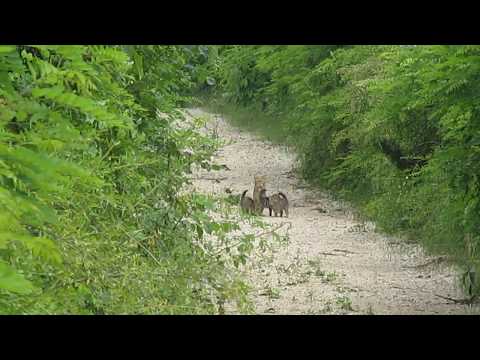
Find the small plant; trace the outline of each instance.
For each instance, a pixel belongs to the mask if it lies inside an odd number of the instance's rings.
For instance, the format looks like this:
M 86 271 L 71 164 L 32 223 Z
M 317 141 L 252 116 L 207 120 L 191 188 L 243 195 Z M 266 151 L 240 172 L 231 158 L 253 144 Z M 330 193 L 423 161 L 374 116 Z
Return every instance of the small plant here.
M 322 313 L 326 313 L 326 314 L 334 312 L 333 311 L 332 305 L 331 301 L 327 301 L 324 305 L 321 311 Z
M 224 197 L 224 201 L 230 205 L 234 206 L 238 206 L 238 205 L 240 201 L 240 194 L 230 194 Z
M 323 313 L 323 311 L 322 310 L 318 310 L 311 308 L 307 310 L 303 313 L 306 315 L 319 315 Z
M 338 297 L 336 300 L 336 304 L 343 310 L 349 311 L 353 311 L 351 299 L 345 296 L 341 296 L 343 297 Z
M 336 280 L 338 276 L 339 275 L 335 272 L 329 272 L 331 273 L 327 273 L 325 278 L 326 282 L 332 282 Z
M 319 259 L 315 259 L 313 260 L 308 260 L 308 263 L 311 267 L 316 268 L 320 268 L 321 262 L 321 260 Z
M 278 289 L 270 287 L 267 287 L 265 291 L 259 295 L 267 296 L 271 299 L 279 299 L 280 297 L 280 292 Z
M 315 276 L 320 277 L 321 277 L 323 282 L 328 283 L 333 282 L 338 278 L 338 274 L 335 272 L 327 272 L 323 270 L 317 269 L 316 269 L 314 273 Z

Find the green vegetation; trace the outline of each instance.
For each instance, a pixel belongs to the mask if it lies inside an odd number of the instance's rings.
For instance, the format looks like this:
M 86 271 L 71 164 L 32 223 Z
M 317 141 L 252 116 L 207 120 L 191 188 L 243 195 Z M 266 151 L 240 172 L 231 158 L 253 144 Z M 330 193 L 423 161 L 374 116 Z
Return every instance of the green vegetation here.
M 262 134 L 273 134 L 274 139 L 295 147 L 302 165 L 301 174 L 312 183 L 331 190 L 339 196 L 352 202 L 368 217 L 375 220 L 383 231 L 399 234 L 420 241 L 430 252 L 447 255 L 464 269 L 463 283 L 467 293 L 472 298 L 480 292 L 480 284 L 473 275 L 480 272 L 480 256 L 477 250 L 480 240 L 480 109 L 479 102 L 480 46 L 214 46 L 210 47 L 210 61 L 204 65 L 212 74 L 211 85 L 202 88 L 208 106 L 222 111 L 249 129 L 255 128 Z
M 349 311 L 354 311 L 354 308 L 353 310 L 351 299 L 345 296 L 341 296 L 343 297 L 337 297 L 336 302 L 336 303 L 342 310 Z
M 227 205 L 223 200 L 181 190 L 188 184 L 188 175 L 193 164 L 210 167 L 209 159 L 218 145 L 216 141 L 200 135 L 194 128 L 201 126 L 202 118 L 188 123 L 177 109 L 193 100 L 185 94 L 193 93 L 197 85 L 211 80 L 202 71 L 210 66 L 205 52 L 209 48 L 194 46 L 0 46 L 0 314 L 209 314 L 221 312 L 225 301 L 236 302 L 240 312 L 250 311 L 247 288 L 234 269 L 244 263 L 253 247 L 254 236 L 228 236 L 239 225 L 233 221 L 216 221 L 209 215 L 211 211 Z
M 203 136 L 197 131 L 205 119 L 189 119 L 178 109 L 197 102 L 199 93 L 207 106 L 229 116 L 232 121 L 275 142 L 289 145 L 297 149 L 304 178 L 354 203 L 365 217 L 375 220 L 382 230 L 417 240 L 433 253 L 444 254 L 464 269 L 461 279 L 467 294 L 472 298 L 480 292 L 480 284 L 473 275 L 480 271 L 480 256 L 477 250 L 480 240 L 480 107 L 479 102 L 480 46 L 69 46 L 0 46 L 0 314 L 214 314 L 223 312 L 225 302 L 236 304 L 240 312 L 250 312 L 249 290 L 237 271 L 254 249 L 255 235 L 233 235 L 240 225 L 230 216 L 239 199 L 234 194 L 217 198 L 186 191 L 193 165 L 213 170 L 222 168 L 209 160 L 220 144 L 216 136 Z M 315 274 L 331 282 L 336 277 L 319 271 Z M 226 214 L 223 221 L 213 219 L 215 210 Z M 351 305 L 345 298 L 338 303 L 346 309 Z M 261 227 L 259 220 L 242 217 Z

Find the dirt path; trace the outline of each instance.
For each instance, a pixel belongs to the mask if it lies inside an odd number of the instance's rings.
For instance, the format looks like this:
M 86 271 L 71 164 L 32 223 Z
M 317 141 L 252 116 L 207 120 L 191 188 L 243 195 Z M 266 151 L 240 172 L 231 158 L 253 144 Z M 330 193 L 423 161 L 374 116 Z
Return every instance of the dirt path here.
M 273 224 L 290 223 L 289 244 L 276 250 L 270 262 L 253 262 L 246 270 L 246 275 L 254 289 L 254 301 L 257 314 L 464 314 L 479 313 L 479 309 L 451 303 L 436 296 L 436 294 L 453 298 L 464 298 L 457 284 L 457 275 L 455 270 L 442 263 L 429 265 L 430 257 L 425 256 L 420 247 L 374 232 L 374 224 L 366 224 L 356 220 L 349 208 L 332 200 L 325 194 L 309 189 L 296 178 L 292 170 L 295 165 L 295 155 L 284 148 L 270 144 L 250 134 L 233 127 L 223 119 L 213 116 L 207 127 L 218 129 L 218 135 L 229 143 L 218 152 L 217 162 L 227 165 L 230 170 L 215 172 L 215 177 L 225 179 L 219 182 L 208 180 L 195 180 L 194 185 L 198 191 L 224 193 L 225 188 L 231 188 L 236 195 L 246 189 L 252 194 L 254 174 L 267 175 L 268 194 L 280 190 L 286 193 L 290 202 L 290 218 L 268 217 L 266 209 L 263 220 Z M 208 114 L 199 109 L 190 109 L 190 115 L 203 116 Z

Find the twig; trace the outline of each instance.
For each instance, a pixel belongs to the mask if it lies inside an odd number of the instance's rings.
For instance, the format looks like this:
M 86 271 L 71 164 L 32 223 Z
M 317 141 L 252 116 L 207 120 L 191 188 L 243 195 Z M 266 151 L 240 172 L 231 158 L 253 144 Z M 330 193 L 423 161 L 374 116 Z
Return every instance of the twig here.
M 337 256 L 347 256 L 344 254 L 338 254 L 326 252 L 319 252 L 318 254 L 324 255 Z
M 285 223 L 280 224 L 280 225 L 273 229 L 259 234 L 256 234 L 255 237 L 259 237 L 261 236 L 270 234 L 283 227 L 284 225 L 289 224 L 285 222 Z
M 475 296 L 469 299 L 455 299 L 448 297 L 443 296 L 438 294 L 433 294 L 436 296 L 452 302 L 455 303 L 459 304 L 463 304 L 470 305 L 474 303 L 477 299 Z
M 285 175 L 288 178 L 293 178 L 295 177 L 295 173 L 292 171 L 286 171 L 288 172 L 281 173 L 281 175 Z
M 159 183 L 153 187 L 146 195 L 134 204 L 132 208 L 136 208 L 140 203 L 144 201 L 144 199 L 151 195 L 154 192 L 162 185 L 163 185 L 163 183 Z
M 298 189 L 308 189 L 311 187 L 308 185 L 300 185 L 300 184 L 295 187 Z
M 354 254 L 356 253 L 348 250 L 337 249 L 333 249 L 333 251 L 342 252 L 350 254 Z
M 390 287 L 402 290 L 407 290 L 417 292 L 423 292 L 429 294 L 431 294 L 431 292 L 423 289 L 424 288 L 416 288 L 402 287 L 394 285 L 393 285 Z
M 114 147 L 120 144 L 120 142 L 115 142 L 117 143 L 113 143 L 102 157 L 101 156 L 100 162 L 102 161 L 110 154 Z
M 255 238 L 259 238 L 258 237 L 270 234 L 278 230 L 285 225 L 289 223 L 283 223 L 271 230 L 258 234 L 254 235 Z M 226 250 L 239 245 L 243 242 L 242 240 L 234 244 L 221 249 L 213 254 L 212 256 L 215 256 Z
M 159 266 L 163 266 L 157 258 L 140 242 L 137 242 L 137 244 L 141 246 L 152 258 Z
M 136 168 L 144 166 L 152 165 L 164 161 L 164 159 L 158 159 L 160 160 L 155 160 L 150 162 L 131 164 L 126 164 L 115 167 L 110 169 L 109 172 L 117 171 L 120 169 L 129 167 L 132 168 Z
M 447 258 L 446 256 L 442 256 L 437 258 L 436 258 L 427 262 L 423 264 L 412 266 L 404 266 L 404 268 L 416 268 L 414 269 L 423 268 L 433 264 L 438 264 L 443 261 L 447 260 Z
M 198 178 L 193 178 L 190 180 L 207 180 L 220 181 L 228 179 L 227 177 L 214 178 L 208 177 L 196 177 Z
M 145 250 L 152 258 L 160 267 L 163 267 L 162 263 L 145 247 L 141 242 L 131 236 L 128 232 L 123 229 L 122 229 L 125 234 L 131 239 L 133 240 Z

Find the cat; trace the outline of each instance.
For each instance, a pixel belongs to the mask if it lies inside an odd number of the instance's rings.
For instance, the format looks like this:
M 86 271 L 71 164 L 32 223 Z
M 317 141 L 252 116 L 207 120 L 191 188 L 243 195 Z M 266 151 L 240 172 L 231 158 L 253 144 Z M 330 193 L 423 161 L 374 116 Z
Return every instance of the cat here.
M 287 218 L 289 215 L 289 204 L 288 200 L 286 196 L 283 192 L 277 192 L 279 193 L 273 195 L 268 198 L 267 199 L 270 216 L 272 215 L 272 210 L 273 212 L 276 217 L 279 213 L 281 218 L 283 216 L 283 212 L 285 212 Z
M 266 194 L 266 189 L 262 189 L 260 192 L 260 214 L 262 214 L 264 209 L 267 208 L 269 208 L 269 198 Z
M 253 199 L 248 196 L 246 196 L 246 194 L 248 190 L 246 190 L 242 193 L 240 201 L 240 208 L 247 213 L 253 214 L 255 209 Z
M 253 194 L 253 198 L 255 209 L 255 213 L 260 215 L 263 210 L 261 195 L 262 190 L 266 190 L 266 180 L 265 176 L 254 176 L 255 185 L 254 188 Z

